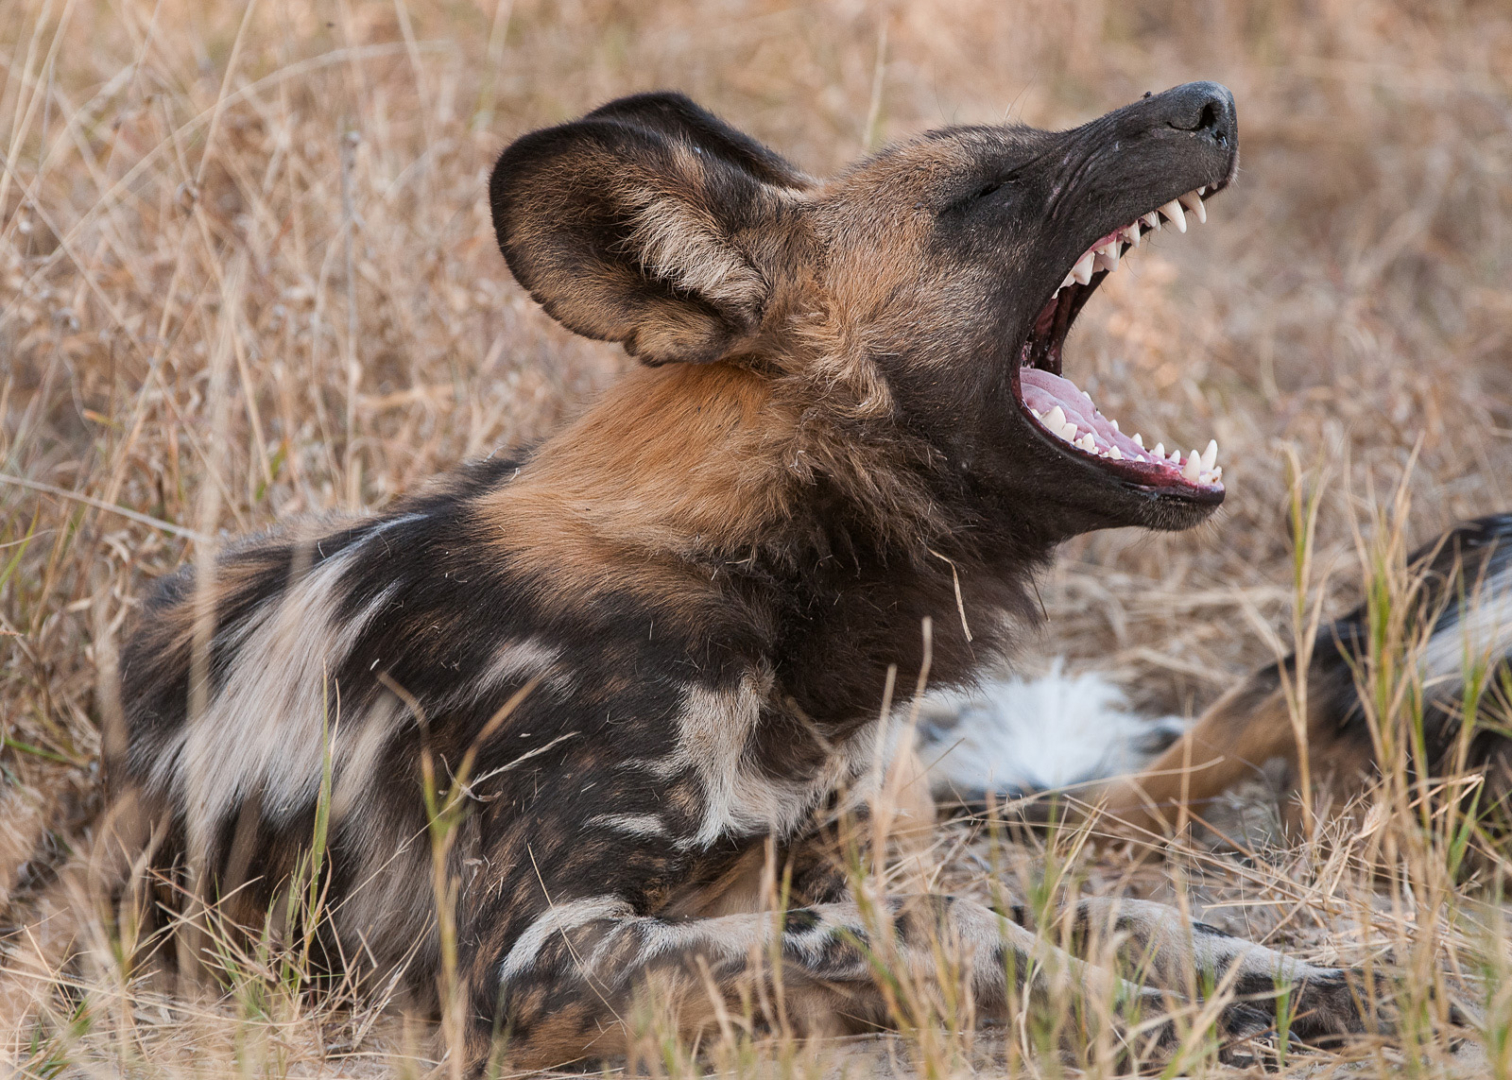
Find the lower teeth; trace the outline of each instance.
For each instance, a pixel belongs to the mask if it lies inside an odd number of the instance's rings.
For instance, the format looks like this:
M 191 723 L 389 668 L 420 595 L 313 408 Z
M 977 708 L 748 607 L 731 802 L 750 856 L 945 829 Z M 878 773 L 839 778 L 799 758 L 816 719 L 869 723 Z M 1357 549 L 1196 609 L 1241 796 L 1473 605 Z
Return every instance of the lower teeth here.
M 1064 441 L 1086 452 L 1115 461 L 1128 461 L 1145 464 L 1161 464 L 1179 471 L 1183 479 L 1192 483 L 1215 483 L 1221 480 L 1222 468 L 1216 465 L 1217 440 L 1211 440 L 1206 451 L 1200 452 L 1194 449 L 1184 458 L 1178 450 L 1166 456 L 1163 443 L 1157 443 L 1154 449 L 1143 454 L 1124 453 L 1119 446 L 1101 446 L 1092 431 L 1083 432 L 1068 420 L 1062 407 L 1057 405 L 1047 413 L 1036 410 L 1030 410 L 1043 427 Z M 1142 436 L 1137 433 L 1131 440 L 1143 450 Z M 1117 421 L 1108 422 L 1117 431 Z

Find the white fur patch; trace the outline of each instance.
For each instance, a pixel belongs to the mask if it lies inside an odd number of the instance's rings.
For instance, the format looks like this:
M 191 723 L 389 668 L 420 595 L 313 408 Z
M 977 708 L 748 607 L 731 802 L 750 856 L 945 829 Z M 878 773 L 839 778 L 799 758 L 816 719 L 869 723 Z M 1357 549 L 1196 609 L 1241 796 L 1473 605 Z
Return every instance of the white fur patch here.
M 1419 656 L 1419 667 L 1428 693 L 1436 695 L 1461 691 L 1467 667 L 1494 665 L 1512 652 L 1512 561 L 1488 577 L 1463 602 L 1453 601 Z
M 497 650 L 485 669 L 474 679 L 461 680 L 455 694 L 448 698 L 447 705 L 469 700 L 475 701 L 496 693 L 502 688 L 536 677 L 560 692 L 569 692 L 576 681 L 573 672 L 562 663 L 563 650 L 534 638 L 511 640 Z
M 1096 673 L 1066 675 L 1062 659 L 1056 659 L 1047 675 L 1036 679 L 1005 678 L 984 683 L 975 693 L 936 693 L 925 699 L 919 749 L 935 791 L 965 795 L 990 791 L 1002 794 L 1058 787 L 1138 770 L 1165 743 L 1185 729 L 1180 717 L 1145 717 L 1129 711 L 1127 699 L 1121 689 Z
M 669 831 L 661 818 L 653 814 L 601 814 L 588 819 L 585 824 L 591 828 L 606 828 L 626 835 L 649 838 L 662 838 L 669 835 Z
M 348 726 L 343 724 L 336 736 L 330 814 L 333 822 L 341 822 L 359 811 L 375 791 L 375 775 L 383 750 L 404 724 L 414 724 L 408 709 L 394 699 L 379 701 L 360 722 Z M 354 826 L 360 829 L 360 823 L 354 822 Z
M 653 762 L 637 759 L 624 763 L 665 779 L 691 767 L 697 774 L 706 800 L 698 833 L 683 846 L 706 847 L 723 838 L 765 834 L 789 836 L 827 793 L 857 776 L 872 762 L 878 725 L 865 725 L 808 779 L 783 780 L 765 774 L 744 756 L 774 682 L 770 671 L 750 671 L 734 690 L 718 691 L 696 685 L 688 686 L 678 718 L 679 736 L 677 749 L 665 759 Z
M 589 923 L 601 920 L 621 920 L 633 917 L 634 912 L 629 903 L 620 897 L 610 896 L 597 896 L 555 905 L 528 927 L 511 948 L 500 968 L 500 980 L 506 983 L 530 968 L 541 949 L 553 935 L 567 932 Z
M 371 544 L 389 544 L 386 531 L 424 517 L 412 513 L 377 525 L 344 550 L 320 563 L 277 598 L 256 610 L 229 635 L 237 656 L 219 690 L 202 714 L 182 726 L 170 748 L 153 763 L 154 784 L 175 789 L 182 797 L 191 852 L 203 856 L 218 824 L 254 791 L 262 794 L 262 815 L 275 822 L 300 810 L 315 798 L 323 771 L 323 728 L 329 724 L 334 766 L 333 817 L 337 822 L 360 811 L 384 746 L 411 718 L 407 711 L 383 703 L 363 715 L 326 713 L 326 693 L 335 698 L 334 675 L 370 621 L 386 607 L 399 586 L 391 584 L 348 620 L 339 618 L 343 577 Z M 537 674 L 565 682 L 559 650 L 527 637 L 500 647 L 478 680 L 461 680 L 466 695 L 492 691 L 500 684 Z
M 264 815 L 274 821 L 314 799 L 321 778 L 325 722 L 354 741 L 363 718 L 326 716 L 325 697 L 332 675 L 368 622 L 388 603 L 393 588 L 381 592 L 351 620 L 338 621 L 339 579 L 349 567 L 359 543 L 322 564 L 251 618 L 242 633 L 236 658 L 221 688 L 202 714 L 185 723 L 175 753 L 164 754 L 155 765 L 155 782 L 176 787 L 182 796 L 191 852 L 203 855 L 214 829 L 246 796 L 261 791 Z M 343 740 L 337 735 L 337 754 Z

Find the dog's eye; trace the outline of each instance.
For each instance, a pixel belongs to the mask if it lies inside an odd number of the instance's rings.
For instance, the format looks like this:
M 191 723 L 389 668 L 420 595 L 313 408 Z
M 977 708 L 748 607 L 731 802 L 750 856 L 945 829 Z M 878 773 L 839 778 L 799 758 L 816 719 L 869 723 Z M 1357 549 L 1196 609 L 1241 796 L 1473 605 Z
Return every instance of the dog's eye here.
M 976 189 L 958 189 L 960 193 L 939 211 L 942 216 L 969 213 L 1005 188 L 1011 188 L 1019 183 L 1019 177 L 1015 174 L 1006 174 L 982 181 Z M 992 204 L 988 204 L 989 210 Z

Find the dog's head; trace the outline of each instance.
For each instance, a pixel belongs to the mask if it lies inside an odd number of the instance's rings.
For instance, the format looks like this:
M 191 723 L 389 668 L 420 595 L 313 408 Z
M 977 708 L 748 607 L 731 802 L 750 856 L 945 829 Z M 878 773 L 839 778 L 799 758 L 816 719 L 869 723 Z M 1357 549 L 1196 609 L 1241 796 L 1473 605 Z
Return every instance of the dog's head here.
M 1020 126 L 952 127 L 888 148 L 829 181 L 817 181 L 677 94 L 652 94 L 620 99 L 578 121 L 527 135 L 505 150 L 492 174 L 491 199 L 498 240 L 515 276 L 555 318 L 585 336 L 616 341 L 648 364 L 732 362 L 783 378 L 803 378 L 855 420 L 885 424 L 926 445 L 942 476 L 1005 514 L 1033 499 L 1036 532 L 1046 540 L 1118 524 L 1177 530 L 1204 520 L 1224 498 L 1213 452 L 1163 454 L 1123 433 L 1061 371 L 1067 331 L 1101 281 L 1151 229 L 1181 230 L 1236 174 L 1237 132 L 1232 96 L 1216 83 L 1193 83 L 1151 96 L 1071 131 L 1051 133 Z

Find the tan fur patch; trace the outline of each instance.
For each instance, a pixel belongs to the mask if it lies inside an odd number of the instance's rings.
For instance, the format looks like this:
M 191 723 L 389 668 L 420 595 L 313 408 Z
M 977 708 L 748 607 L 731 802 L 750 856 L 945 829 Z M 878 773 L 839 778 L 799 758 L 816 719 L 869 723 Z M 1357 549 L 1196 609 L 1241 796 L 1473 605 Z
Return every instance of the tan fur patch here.
M 1130 827 L 1159 831 L 1175 824 L 1185 808 L 1209 802 L 1240 781 L 1254 775 L 1268 760 L 1283 758 L 1295 769 L 1298 761 L 1298 747 L 1286 695 L 1279 687 L 1261 696 L 1250 684 L 1242 684 L 1215 702 L 1193 727 L 1138 774 L 1115 782 L 1091 798 L 1105 813 Z M 1342 781 L 1346 766 L 1367 767 L 1370 761 L 1342 745 L 1326 722 L 1334 715 L 1315 699 L 1309 704 L 1309 757 L 1318 776 L 1337 770 Z
M 791 489 L 782 455 L 794 437 L 797 419 L 775 400 L 769 381 L 730 364 L 638 370 L 625 378 L 591 411 L 541 448 L 515 479 L 480 498 L 476 509 L 514 565 L 536 577 L 542 589 L 563 599 L 616 590 L 647 598 L 721 601 L 693 566 L 716 551 L 731 559 L 744 557 L 762 542 L 765 528 L 786 516 Z

